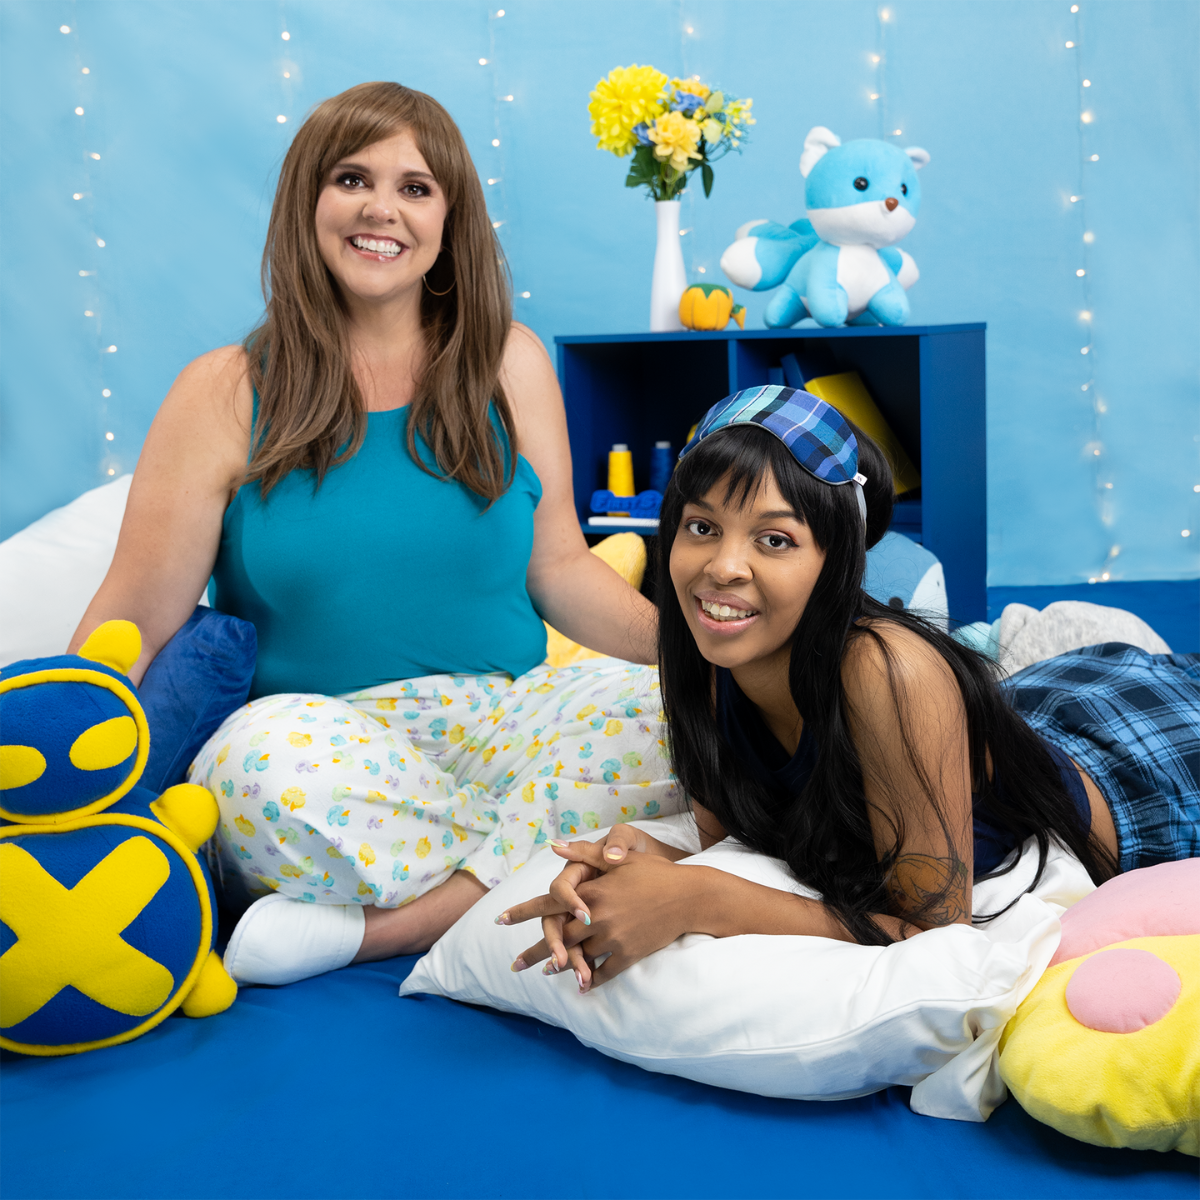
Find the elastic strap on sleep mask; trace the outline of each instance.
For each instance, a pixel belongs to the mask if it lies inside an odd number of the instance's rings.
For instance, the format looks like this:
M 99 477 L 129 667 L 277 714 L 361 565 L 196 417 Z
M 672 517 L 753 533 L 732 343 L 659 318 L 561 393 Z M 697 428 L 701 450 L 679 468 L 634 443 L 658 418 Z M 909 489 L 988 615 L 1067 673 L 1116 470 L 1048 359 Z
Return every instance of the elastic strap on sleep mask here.
M 862 485 L 868 481 L 858 470 L 858 447 L 856 438 L 847 421 L 837 409 L 808 392 L 780 385 L 767 385 L 740 391 L 720 401 L 708 411 L 679 455 L 680 461 L 704 439 L 717 431 L 733 425 L 746 424 L 758 425 L 781 440 L 805 471 L 822 482 L 833 486 L 853 484 L 864 526 L 866 522 L 866 505 Z

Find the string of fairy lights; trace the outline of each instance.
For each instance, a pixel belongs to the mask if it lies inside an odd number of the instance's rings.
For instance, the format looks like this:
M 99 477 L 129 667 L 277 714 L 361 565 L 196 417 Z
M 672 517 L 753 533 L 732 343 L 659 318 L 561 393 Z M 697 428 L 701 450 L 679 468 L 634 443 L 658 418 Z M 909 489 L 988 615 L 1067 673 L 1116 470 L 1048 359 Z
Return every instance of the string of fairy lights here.
M 506 164 L 507 136 L 504 128 L 506 120 L 506 106 L 515 102 L 516 96 L 511 93 L 502 93 L 497 48 L 497 32 L 506 16 L 506 10 L 502 7 L 494 10 L 489 10 L 487 23 L 488 47 L 487 56 L 478 58 L 478 65 L 489 70 L 493 98 L 492 135 L 487 156 L 487 173 L 484 177 L 486 201 L 492 224 L 503 246 L 507 243 L 509 226 L 508 197 L 506 179 Z M 530 300 L 531 293 L 528 289 L 515 292 L 515 300 Z
M 1089 104 L 1093 83 L 1084 66 L 1081 45 L 1083 40 L 1081 4 L 1070 4 L 1070 34 L 1062 47 L 1074 67 L 1078 100 L 1077 133 L 1078 160 L 1074 189 L 1067 199 L 1075 215 L 1073 227 L 1079 240 L 1078 263 L 1075 274 L 1079 282 L 1079 320 L 1085 341 L 1078 351 L 1083 359 L 1080 391 L 1090 395 L 1091 435 L 1082 452 L 1092 460 L 1097 512 L 1102 526 L 1107 530 L 1114 524 L 1115 510 L 1111 494 L 1114 484 L 1108 464 L 1104 461 L 1103 418 L 1109 408 L 1098 387 L 1099 359 L 1092 337 L 1093 316 L 1091 247 L 1096 240 L 1087 217 L 1089 168 L 1099 162 L 1099 154 L 1091 149 L 1089 136 L 1096 114 Z M 1119 544 L 1111 543 L 1103 564 L 1089 575 L 1088 583 L 1108 582 L 1113 577 L 1116 560 L 1122 550 Z
M 95 103 L 95 78 L 80 43 L 76 4 L 71 0 L 69 22 L 59 25 L 59 33 L 70 40 L 67 44 L 74 60 L 76 136 L 78 159 L 76 190 L 72 192 L 72 200 L 80 206 L 89 241 L 93 248 L 89 261 L 78 268 L 78 276 L 84 285 L 80 293 L 81 312 L 95 355 L 95 369 L 92 384 L 102 400 L 96 411 L 96 436 L 98 444 L 98 473 L 103 481 L 121 474 L 123 464 L 115 446 L 116 433 L 111 426 L 109 402 L 113 394 L 108 377 L 108 356 L 119 351 L 115 343 L 106 344 L 104 319 L 109 307 L 104 289 L 105 278 L 102 267 L 108 242 L 96 228 L 95 187 L 102 155 L 88 121 L 88 113 Z

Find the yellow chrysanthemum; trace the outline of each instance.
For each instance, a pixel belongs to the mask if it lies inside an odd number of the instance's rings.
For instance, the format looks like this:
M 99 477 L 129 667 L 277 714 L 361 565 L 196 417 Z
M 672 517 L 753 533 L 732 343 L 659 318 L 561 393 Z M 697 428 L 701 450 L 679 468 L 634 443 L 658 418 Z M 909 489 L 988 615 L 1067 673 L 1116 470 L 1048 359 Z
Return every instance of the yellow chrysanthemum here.
M 701 130 L 695 122 L 686 118 L 679 112 L 668 112 L 658 117 L 647 135 L 654 145 L 654 155 L 661 160 L 669 160 L 670 165 L 679 173 L 687 172 L 691 164 L 690 160 L 702 157 L 697 149 Z
M 633 132 L 634 126 L 642 123 L 651 124 L 663 110 L 662 95 L 668 77 L 652 67 L 634 64 L 627 68 L 617 67 L 604 79 L 600 80 L 590 95 L 589 114 L 592 118 L 591 132 L 598 138 L 597 147 L 621 157 L 631 154 L 637 145 L 637 137 Z
M 671 82 L 673 91 L 688 93 L 704 100 L 710 95 L 711 89 L 700 81 L 697 75 L 686 79 L 675 78 Z

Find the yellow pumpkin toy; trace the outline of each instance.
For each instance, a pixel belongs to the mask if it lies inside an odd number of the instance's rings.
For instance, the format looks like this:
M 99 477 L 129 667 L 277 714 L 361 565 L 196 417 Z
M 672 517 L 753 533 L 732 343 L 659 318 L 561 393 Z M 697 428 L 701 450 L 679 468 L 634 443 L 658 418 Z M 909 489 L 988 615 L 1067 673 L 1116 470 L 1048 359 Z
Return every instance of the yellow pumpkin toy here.
M 687 329 L 708 331 L 721 330 L 726 326 L 731 317 L 744 329 L 745 307 L 734 303 L 732 292 L 726 286 L 707 284 L 690 285 L 682 295 L 679 307 L 679 316 L 682 323 Z

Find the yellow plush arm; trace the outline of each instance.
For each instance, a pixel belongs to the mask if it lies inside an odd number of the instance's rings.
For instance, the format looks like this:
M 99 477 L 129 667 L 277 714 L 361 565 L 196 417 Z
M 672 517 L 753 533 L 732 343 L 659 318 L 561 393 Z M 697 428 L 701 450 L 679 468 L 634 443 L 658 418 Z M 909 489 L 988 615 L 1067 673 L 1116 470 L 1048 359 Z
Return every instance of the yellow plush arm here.
M 219 808 L 213 795 L 205 787 L 185 783 L 168 788 L 150 806 L 153 813 L 165 825 L 182 839 L 194 853 L 215 831 L 219 818 Z
M 193 987 L 181 1005 L 182 1012 L 188 1017 L 201 1018 L 221 1013 L 231 1006 L 237 995 L 237 985 L 225 970 L 222 962 L 216 951 L 212 951 L 207 958 Z

